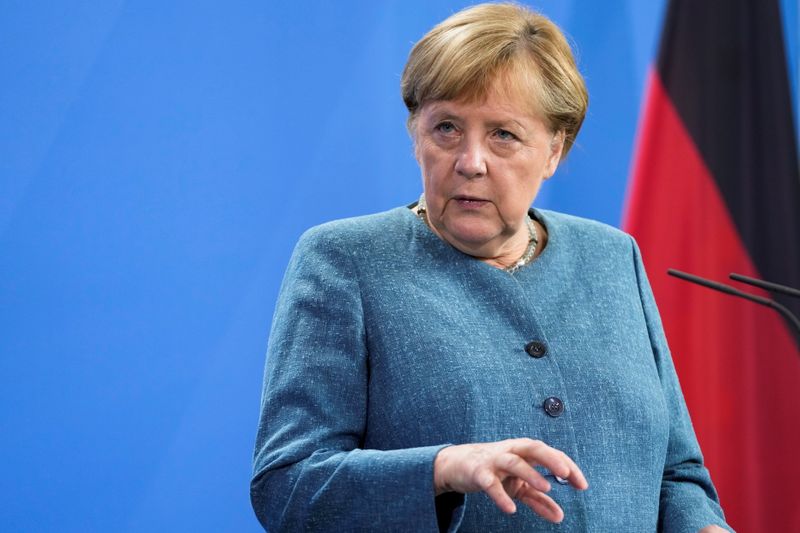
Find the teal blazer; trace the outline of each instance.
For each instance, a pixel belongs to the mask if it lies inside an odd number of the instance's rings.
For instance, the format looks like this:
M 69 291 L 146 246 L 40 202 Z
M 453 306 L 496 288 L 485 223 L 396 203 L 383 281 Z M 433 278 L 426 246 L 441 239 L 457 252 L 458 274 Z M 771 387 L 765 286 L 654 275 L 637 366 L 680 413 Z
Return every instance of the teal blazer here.
M 261 523 L 271 531 L 503 531 L 637 533 L 657 531 L 691 533 L 713 523 L 727 527 L 689 419 L 660 320 L 635 241 L 623 232 L 599 223 L 549 211 L 530 211 L 548 229 L 548 245 L 533 263 L 511 274 L 463 254 L 433 234 L 408 208 L 400 207 L 384 213 L 328 223 L 307 231 L 299 241 L 283 281 L 270 335 L 251 489 L 252 504 Z M 438 450 L 449 444 L 493 441 L 522 437 L 537 438 L 573 457 L 591 485 L 585 492 L 554 482 L 551 496 L 563 507 L 566 519 L 559 525 L 548 523 L 520 504 L 515 515 L 504 515 L 484 493 L 434 497 L 433 462 Z

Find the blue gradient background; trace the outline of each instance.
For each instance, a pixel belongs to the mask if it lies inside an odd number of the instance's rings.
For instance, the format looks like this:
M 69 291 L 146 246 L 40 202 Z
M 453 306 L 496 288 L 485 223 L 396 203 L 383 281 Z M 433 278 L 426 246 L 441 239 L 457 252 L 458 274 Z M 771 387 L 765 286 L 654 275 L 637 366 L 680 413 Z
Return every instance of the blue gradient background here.
M 268 329 L 280 280 L 295 240 L 308 227 L 330 219 L 375 212 L 413 201 L 420 192 L 419 172 L 412 157 L 398 85 L 403 64 L 413 42 L 437 22 L 468 3 L 439 1 L 355 2 L 173 1 L 31 2 L 0 0 L 0 329 L 0 446 L 5 463 L 0 481 L 0 528 L 4 531 L 259 531 L 249 505 L 248 486 Z M 571 157 L 542 191 L 536 204 L 619 224 L 646 76 L 657 46 L 665 1 L 612 0 L 607 2 L 548 0 L 533 4 L 560 24 L 574 41 L 592 98 L 587 122 Z M 796 104 L 798 3 L 783 0 L 789 57 Z

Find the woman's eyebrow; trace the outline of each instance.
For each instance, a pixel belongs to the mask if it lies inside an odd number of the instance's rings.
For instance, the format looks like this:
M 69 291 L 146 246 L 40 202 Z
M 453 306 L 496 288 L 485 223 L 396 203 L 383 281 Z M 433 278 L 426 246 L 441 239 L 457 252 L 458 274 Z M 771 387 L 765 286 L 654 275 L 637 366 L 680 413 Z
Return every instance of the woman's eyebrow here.
M 514 119 L 502 119 L 500 120 L 491 120 L 486 122 L 486 125 L 492 127 L 507 127 L 510 125 L 514 125 L 523 130 L 527 131 L 524 125 L 520 122 Z
M 460 119 L 460 116 L 448 109 L 434 108 L 429 115 L 436 120 L 448 119 L 452 120 L 456 120 Z
M 529 132 L 528 128 L 525 127 L 523 123 L 515 119 L 510 118 L 503 120 L 491 120 L 486 122 L 485 125 L 488 128 L 494 129 L 498 128 L 512 131 L 519 136 L 528 136 Z

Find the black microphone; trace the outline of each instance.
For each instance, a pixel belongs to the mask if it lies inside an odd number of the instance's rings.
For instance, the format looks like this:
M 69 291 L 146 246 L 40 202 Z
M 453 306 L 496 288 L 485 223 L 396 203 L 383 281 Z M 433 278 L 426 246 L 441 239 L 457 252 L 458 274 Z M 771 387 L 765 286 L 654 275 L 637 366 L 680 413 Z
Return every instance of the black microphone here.
M 730 273 L 729 277 L 734 280 L 761 288 L 766 290 L 780 293 L 795 297 L 800 297 L 800 290 L 783 285 L 753 278 L 735 273 Z
M 800 321 L 791 311 L 781 304 L 771 299 L 747 293 L 739 290 L 731 286 L 713 281 L 707 279 L 670 268 L 666 272 L 672 276 L 715 290 L 731 295 L 743 298 L 776 310 L 788 320 L 796 329 L 798 334 L 800 334 Z M 765 288 L 761 284 L 775 287 L 779 287 L 793 291 L 800 295 L 800 291 L 787 287 L 769 282 L 765 282 L 737 274 L 731 274 L 731 278 Z M 740 280 L 739 277 L 744 278 Z

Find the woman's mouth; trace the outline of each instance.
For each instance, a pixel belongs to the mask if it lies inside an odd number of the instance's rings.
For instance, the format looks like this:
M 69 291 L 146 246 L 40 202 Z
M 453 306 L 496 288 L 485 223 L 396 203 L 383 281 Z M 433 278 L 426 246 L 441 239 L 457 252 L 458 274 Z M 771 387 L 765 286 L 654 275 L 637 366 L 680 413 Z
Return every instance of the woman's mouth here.
M 477 209 L 482 207 L 488 204 L 488 200 L 476 197 L 468 196 L 455 196 L 454 199 L 460 207 L 468 209 Z

